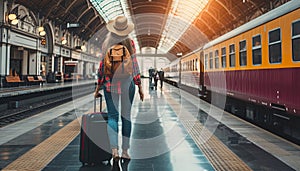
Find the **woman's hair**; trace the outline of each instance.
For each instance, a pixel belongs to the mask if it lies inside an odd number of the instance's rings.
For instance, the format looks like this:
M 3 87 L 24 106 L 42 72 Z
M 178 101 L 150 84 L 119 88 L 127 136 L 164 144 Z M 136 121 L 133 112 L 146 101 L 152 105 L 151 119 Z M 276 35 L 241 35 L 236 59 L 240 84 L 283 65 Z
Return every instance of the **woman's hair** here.
M 113 33 L 109 32 L 106 37 L 106 38 L 103 43 L 102 48 L 102 52 L 104 53 L 103 55 L 104 57 L 106 53 L 111 46 L 118 44 L 124 45 L 127 48 L 131 55 L 134 53 L 133 45 L 132 44 L 131 39 L 127 36 L 119 36 Z

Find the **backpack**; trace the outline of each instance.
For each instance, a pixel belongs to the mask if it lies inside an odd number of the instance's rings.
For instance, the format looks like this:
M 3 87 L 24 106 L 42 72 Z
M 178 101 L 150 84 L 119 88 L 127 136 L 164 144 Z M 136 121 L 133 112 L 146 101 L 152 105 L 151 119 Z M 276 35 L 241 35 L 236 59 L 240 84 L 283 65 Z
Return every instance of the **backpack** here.
M 119 79 L 124 78 L 128 78 L 132 75 L 133 71 L 133 65 L 131 56 L 128 50 L 125 46 L 121 45 L 114 45 L 108 50 L 104 59 L 104 74 L 110 78 L 117 78 Z

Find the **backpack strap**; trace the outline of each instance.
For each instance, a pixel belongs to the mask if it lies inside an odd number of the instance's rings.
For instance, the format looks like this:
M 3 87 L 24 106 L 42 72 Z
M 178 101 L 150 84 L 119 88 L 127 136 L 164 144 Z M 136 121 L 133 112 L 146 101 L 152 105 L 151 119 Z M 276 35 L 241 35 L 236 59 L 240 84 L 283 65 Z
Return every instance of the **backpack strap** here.
M 123 49 L 122 62 L 122 72 L 124 72 L 124 65 L 123 58 L 124 58 L 126 54 L 125 47 L 123 45 Z
M 123 63 L 123 57 L 125 57 L 126 53 L 125 48 L 123 45 L 123 50 L 122 61 Z
M 113 69 L 114 65 L 112 53 L 112 48 L 110 48 L 110 55 L 109 55 L 110 57 L 110 61 L 112 65 L 111 66 L 111 73 L 113 73 Z

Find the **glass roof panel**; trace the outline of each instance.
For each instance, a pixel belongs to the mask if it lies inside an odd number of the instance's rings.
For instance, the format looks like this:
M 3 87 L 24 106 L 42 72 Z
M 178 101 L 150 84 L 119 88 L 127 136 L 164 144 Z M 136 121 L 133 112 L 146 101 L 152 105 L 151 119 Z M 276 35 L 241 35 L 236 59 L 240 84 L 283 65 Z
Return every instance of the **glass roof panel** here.
M 121 2 L 118 0 L 89 0 L 103 18 L 105 21 L 106 22 L 107 22 L 115 17 L 120 15 L 124 15 L 123 8 L 122 10 Z
M 185 31 L 187 30 L 190 25 L 196 18 L 202 10 L 205 7 L 209 0 L 174 0 L 172 3 L 171 7 L 165 27 L 163 33 L 162 37 L 160 41 L 158 49 L 164 53 L 167 53 L 175 44 L 180 38 Z
M 130 15 L 129 6 L 128 8 L 127 0 L 90 0 L 90 1 L 105 21 L 106 23 L 110 20 L 114 19 L 115 17 L 123 15 L 127 17 L 130 22 L 132 22 Z M 130 35 L 130 36 L 134 41 L 135 42 L 136 52 L 139 53 L 140 51 L 135 32 L 134 30 Z

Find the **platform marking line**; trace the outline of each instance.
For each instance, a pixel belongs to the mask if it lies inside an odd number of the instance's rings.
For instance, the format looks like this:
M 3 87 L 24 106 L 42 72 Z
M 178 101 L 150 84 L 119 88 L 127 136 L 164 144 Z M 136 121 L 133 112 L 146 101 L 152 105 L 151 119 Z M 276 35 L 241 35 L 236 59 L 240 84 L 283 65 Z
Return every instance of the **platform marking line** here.
M 293 143 L 277 135 L 271 133 L 266 130 L 248 122 L 240 118 L 218 108 L 214 106 L 210 106 L 214 110 L 218 110 L 223 113 L 222 120 L 217 114 L 213 113 L 209 113 L 209 115 L 225 125 L 230 127 L 231 125 L 233 130 L 244 137 L 247 137 L 247 139 L 258 147 L 275 157 L 287 165 L 295 170 L 300 170 L 300 146 Z M 242 123 L 246 124 L 246 126 L 251 126 L 251 133 L 250 133 L 244 129 L 239 129 L 234 127 L 228 119 L 229 117 Z M 192 96 L 194 97 L 185 99 L 193 104 L 195 99 L 199 100 L 200 103 L 206 106 L 211 104 L 207 102 L 201 100 L 197 97 Z M 183 91 L 185 90 L 180 90 L 180 95 L 190 95 L 190 93 Z M 204 107 L 202 111 L 209 112 L 210 108 Z
M 79 135 L 80 131 L 81 125 L 80 126 L 81 117 L 78 117 L 78 118 L 74 120 L 70 123 L 59 130 L 51 136 L 30 150 L 5 167 L 2 171 L 38 171 L 43 169 L 44 168 L 62 151 Z M 91 113 L 95 110 L 94 109 L 90 109 L 89 111 L 84 114 Z M 103 105 L 103 101 L 101 106 L 106 107 L 104 106 Z
M 80 130 L 80 125 L 78 120 L 76 119 L 67 125 L 38 145 L 33 148 L 29 151 L 20 157 L 3 169 L 3 171 L 7 171 L 28 170 L 41 170 L 56 157 L 59 152 L 60 152 L 79 134 Z
M 178 106 L 182 106 L 177 101 L 173 99 L 169 93 L 165 92 L 166 98 L 165 98 L 173 109 L 180 121 L 183 125 L 198 147 L 206 156 L 213 166 L 217 171 L 242 171 L 240 170 L 247 171 L 253 170 L 246 164 L 234 153 L 226 146 L 215 136 L 198 121 L 195 119 L 191 120 L 190 118 L 195 118 L 191 113 L 185 110 L 184 114 L 180 114 L 177 112 Z

